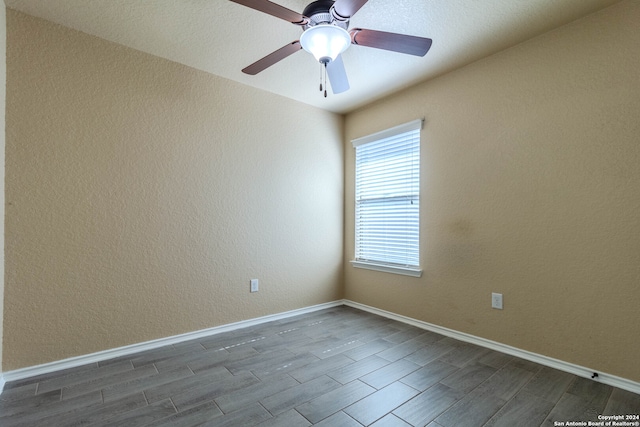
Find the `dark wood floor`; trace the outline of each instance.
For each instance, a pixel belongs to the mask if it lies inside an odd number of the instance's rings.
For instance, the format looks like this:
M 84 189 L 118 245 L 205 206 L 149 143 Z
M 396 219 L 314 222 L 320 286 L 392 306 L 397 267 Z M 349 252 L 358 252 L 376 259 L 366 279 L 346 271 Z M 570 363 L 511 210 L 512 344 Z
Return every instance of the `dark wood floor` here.
M 484 348 L 458 341 L 402 323 L 347 307 L 337 307 L 300 316 L 55 373 L 9 383 L 0 397 L 0 426 L 281 426 L 374 427 L 419 426 L 553 426 L 555 421 L 597 421 L 597 415 L 640 414 L 640 395 L 635 394 Z

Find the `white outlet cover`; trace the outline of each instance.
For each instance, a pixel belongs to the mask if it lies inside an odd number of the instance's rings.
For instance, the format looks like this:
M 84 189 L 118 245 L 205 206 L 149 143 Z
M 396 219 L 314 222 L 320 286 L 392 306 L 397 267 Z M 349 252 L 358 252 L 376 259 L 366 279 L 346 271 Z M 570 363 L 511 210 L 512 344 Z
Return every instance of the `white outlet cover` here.
M 250 282 L 250 292 L 258 292 L 259 288 L 259 283 L 258 279 L 251 279 Z
M 502 310 L 503 308 L 503 295 L 499 293 L 492 293 L 492 308 Z

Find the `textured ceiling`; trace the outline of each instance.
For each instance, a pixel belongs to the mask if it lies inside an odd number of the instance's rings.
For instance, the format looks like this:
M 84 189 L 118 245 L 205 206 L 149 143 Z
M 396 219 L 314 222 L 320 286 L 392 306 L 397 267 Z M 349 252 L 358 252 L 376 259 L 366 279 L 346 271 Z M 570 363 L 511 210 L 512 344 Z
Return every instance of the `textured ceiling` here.
M 255 76 L 244 75 L 240 70 L 271 52 L 299 38 L 301 31 L 299 27 L 226 0 L 4 0 L 8 7 L 114 42 L 178 62 L 201 70 L 331 111 L 345 113 L 390 93 L 485 57 L 613 4 L 618 0 L 369 0 L 351 20 L 350 26 L 421 36 L 433 39 L 432 48 L 424 58 L 353 45 L 342 55 L 352 89 L 344 93 L 324 98 L 318 90 L 320 67 L 309 53 L 300 51 Z M 309 0 L 279 0 L 275 3 L 301 13 Z

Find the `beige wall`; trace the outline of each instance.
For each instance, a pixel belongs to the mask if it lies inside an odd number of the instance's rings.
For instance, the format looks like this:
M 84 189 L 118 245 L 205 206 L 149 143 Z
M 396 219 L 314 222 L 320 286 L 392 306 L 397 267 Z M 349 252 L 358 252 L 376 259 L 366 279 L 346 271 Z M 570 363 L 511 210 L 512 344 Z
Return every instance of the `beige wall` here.
M 5 189 L 5 110 L 6 90 L 6 85 L 3 83 L 6 82 L 6 9 L 3 2 L 0 5 L 0 224 L 4 224 L 5 200 L 4 201 Z M 0 227 L 0 375 L 2 372 L 2 353 L 3 331 L 4 269 L 4 226 Z
M 422 134 L 421 261 L 425 275 L 418 279 L 345 267 L 346 298 L 376 307 L 616 375 L 639 381 L 640 273 L 640 56 L 637 51 L 640 44 L 640 1 L 626 1 L 560 29 L 366 107 L 345 117 L 345 160 L 346 166 L 345 263 L 353 257 L 354 154 L 349 140 L 420 117 L 427 118 Z M 490 309 L 490 292 L 504 293 L 504 311 Z
M 342 298 L 343 182 L 342 117 L 24 15 L 8 9 L 6 185 L 6 270 L 3 367 L 5 371 L 330 301 Z M 249 294 L 249 279 L 260 278 L 260 292 Z

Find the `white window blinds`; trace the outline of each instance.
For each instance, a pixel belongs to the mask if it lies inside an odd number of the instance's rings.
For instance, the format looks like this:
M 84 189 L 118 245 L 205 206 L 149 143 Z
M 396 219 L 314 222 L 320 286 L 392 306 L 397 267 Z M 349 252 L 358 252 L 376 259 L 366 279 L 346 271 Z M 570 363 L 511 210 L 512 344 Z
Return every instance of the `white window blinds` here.
M 419 192 L 420 162 L 420 130 L 422 126 L 422 120 L 417 120 L 394 128 L 352 141 L 356 151 L 356 194 L 355 261 L 404 267 L 419 267 Z

